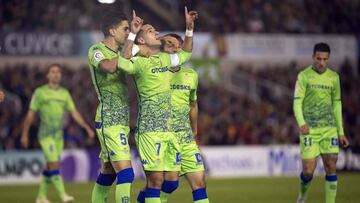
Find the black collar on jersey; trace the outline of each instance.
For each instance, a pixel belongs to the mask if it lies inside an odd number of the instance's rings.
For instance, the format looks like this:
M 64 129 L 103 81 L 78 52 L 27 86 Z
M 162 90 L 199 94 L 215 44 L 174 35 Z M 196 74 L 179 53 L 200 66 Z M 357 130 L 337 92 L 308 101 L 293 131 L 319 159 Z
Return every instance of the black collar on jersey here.
M 326 72 L 328 68 L 326 67 L 324 71 L 325 72 L 319 72 L 316 70 L 317 69 L 312 66 L 311 69 L 316 73 L 320 75 L 324 74 Z
M 101 42 L 105 47 L 106 48 L 116 54 L 118 54 L 118 53 L 110 48 L 102 42 Z

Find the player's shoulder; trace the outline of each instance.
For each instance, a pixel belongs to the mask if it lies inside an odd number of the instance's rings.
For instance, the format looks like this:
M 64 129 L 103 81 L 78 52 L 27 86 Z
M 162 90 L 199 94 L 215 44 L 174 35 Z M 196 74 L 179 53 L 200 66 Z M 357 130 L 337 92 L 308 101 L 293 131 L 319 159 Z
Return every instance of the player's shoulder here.
M 44 84 L 40 86 L 36 88 L 35 88 L 34 92 L 37 93 L 43 92 L 48 90 L 48 85 L 46 84 Z
M 99 42 L 99 43 L 94 44 L 90 46 L 88 50 L 88 54 L 97 53 L 95 52 L 101 51 L 99 52 L 103 51 L 103 44 Z
M 185 74 L 186 73 L 196 76 L 198 75 L 196 71 L 192 68 L 190 67 L 185 67 L 187 66 L 183 67 L 182 66 L 182 70 Z
M 312 66 L 310 66 L 312 65 L 308 66 L 304 68 L 298 72 L 298 77 L 305 77 L 311 74 L 312 74 L 313 70 L 312 72 Z
M 330 68 L 327 68 L 328 74 L 331 76 L 335 77 L 339 77 L 338 71 L 337 73 L 334 69 Z

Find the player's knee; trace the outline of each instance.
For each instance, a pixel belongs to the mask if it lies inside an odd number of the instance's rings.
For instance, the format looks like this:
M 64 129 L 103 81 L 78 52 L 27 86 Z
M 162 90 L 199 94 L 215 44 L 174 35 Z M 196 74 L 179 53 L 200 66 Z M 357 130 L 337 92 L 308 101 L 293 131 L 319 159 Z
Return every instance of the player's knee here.
M 309 171 L 304 170 L 302 173 L 302 176 L 306 179 L 311 179 L 313 176 L 313 171 L 311 170 L 307 170 Z
M 133 168 L 127 168 L 123 170 L 122 170 L 117 173 L 117 184 L 132 183 L 134 179 L 134 173 Z
M 201 179 L 197 179 L 199 180 L 192 181 L 191 184 L 192 189 L 195 190 L 202 188 L 205 188 L 206 186 L 205 181 Z
M 179 185 L 179 181 L 178 180 L 174 181 L 171 181 L 165 180 L 162 185 L 161 191 L 162 190 L 163 192 L 170 193 L 171 193 L 177 189 Z
M 103 173 L 109 174 L 114 173 L 115 173 L 115 171 L 113 167 L 110 162 L 109 162 L 102 164 L 101 171 Z
M 148 183 L 148 187 L 153 188 L 161 188 L 164 181 L 164 180 L 163 176 L 154 176 L 150 178 L 147 183 Z

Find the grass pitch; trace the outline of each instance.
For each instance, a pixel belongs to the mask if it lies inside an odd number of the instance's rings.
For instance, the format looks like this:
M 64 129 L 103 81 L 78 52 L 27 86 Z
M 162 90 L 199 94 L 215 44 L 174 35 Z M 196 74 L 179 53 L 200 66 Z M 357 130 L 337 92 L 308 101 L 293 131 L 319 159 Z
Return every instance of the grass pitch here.
M 208 187 L 207 191 L 211 203 L 294 203 L 297 195 L 298 185 L 298 179 L 295 177 L 266 177 L 264 178 L 242 178 L 220 179 L 208 179 L 207 183 Z M 0 185 L 0 203 L 34 203 L 39 185 Z M 339 175 L 337 203 L 360 203 L 360 173 L 344 173 Z M 66 183 L 66 188 L 67 192 L 75 197 L 75 203 L 91 203 L 91 194 L 93 183 Z M 307 203 L 317 203 L 324 202 L 324 178 L 319 176 L 314 178 L 310 191 L 309 198 Z M 186 181 L 181 179 L 180 186 L 169 199 L 168 203 L 192 203 L 191 191 Z M 136 196 L 143 185 L 143 181 L 139 180 L 134 182 L 132 189 L 132 202 L 136 203 Z M 53 203 L 61 203 L 53 187 L 50 187 L 48 199 Z M 114 185 L 109 198 L 109 203 L 115 203 Z

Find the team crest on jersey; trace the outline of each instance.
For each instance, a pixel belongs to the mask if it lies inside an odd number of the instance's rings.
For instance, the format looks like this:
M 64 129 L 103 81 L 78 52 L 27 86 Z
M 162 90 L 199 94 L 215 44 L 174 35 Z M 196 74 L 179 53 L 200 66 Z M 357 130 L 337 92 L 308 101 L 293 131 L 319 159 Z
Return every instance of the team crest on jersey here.
M 96 51 L 94 54 L 94 58 L 97 62 L 98 61 L 104 58 L 104 56 L 102 52 L 100 51 Z

